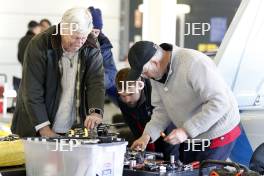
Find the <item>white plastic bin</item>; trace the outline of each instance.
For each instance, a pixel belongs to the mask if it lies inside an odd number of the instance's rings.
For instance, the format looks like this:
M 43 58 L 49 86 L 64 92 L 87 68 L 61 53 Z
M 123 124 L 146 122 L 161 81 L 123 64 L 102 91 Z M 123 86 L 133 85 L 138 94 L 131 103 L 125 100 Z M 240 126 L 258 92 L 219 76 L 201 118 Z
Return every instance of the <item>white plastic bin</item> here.
M 123 171 L 123 167 L 124 155 L 126 151 L 127 142 L 120 142 L 100 144 L 85 144 L 72 147 L 72 151 L 70 151 L 70 147 L 64 146 L 63 150 L 52 151 L 57 148 L 57 142 L 52 142 L 34 141 L 24 140 L 25 155 L 26 163 L 26 170 L 27 176 L 122 176 Z M 62 151 L 67 150 L 69 151 Z

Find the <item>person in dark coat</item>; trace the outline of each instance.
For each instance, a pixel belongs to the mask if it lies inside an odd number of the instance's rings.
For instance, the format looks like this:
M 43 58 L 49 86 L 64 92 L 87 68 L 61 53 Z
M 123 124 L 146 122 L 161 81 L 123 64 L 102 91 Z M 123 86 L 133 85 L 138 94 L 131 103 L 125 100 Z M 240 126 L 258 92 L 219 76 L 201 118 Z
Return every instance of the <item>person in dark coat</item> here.
M 152 87 L 149 79 L 140 78 L 140 80 L 144 84 L 143 86 L 139 84 L 133 83 L 127 85 L 126 77 L 130 69 L 128 67 L 123 69 L 119 70 L 116 76 L 116 85 L 118 92 L 118 103 L 124 119 L 126 123 L 129 127 L 135 137 L 137 138 L 141 136 L 147 123 L 150 121 L 152 113 L 154 108 L 151 104 L 151 93 Z M 172 145 L 164 141 L 161 137 L 154 143 L 150 143 L 146 146 L 148 151 L 159 152 L 163 153 L 165 161 L 170 159 L 170 155 L 174 155 L 176 161 L 179 159 L 179 145 Z M 172 130 L 176 128 L 172 123 L 165 129 L 165 134 L 169 134 Z
M 36 36 L 30 41 L 26 50 L 21 84 L 17 99 L 17 104 L 12 122 L 11 131 L 21 137 L 36 136 L 54 137 L 60 134 L 64 134 L 74 125 L 82 125 L 89 129 L 93 128 L 97 125 L 102 122 L 105 90 L 104 89 L 104 74 L 102 57 L 97 43 L 91 35 L 92 27 L 92 18 L 90 12 L 85 8 L 73 8 L 66 11 L 62 18 L 62 22 L 56 26 L 53 26 Z M 73 26 L 78 26 L 78 28 L 70 28 Z
M 31 20 L 28 24 L 28 30 L 25 35 L 25 36 L 22 37 L 19 42 L 18 47 L 18 60 L 21 64 L 22 65 L 23 65 L 24 55 L 26 48 L 30 40 L 36 35 L 40 33 L 41 29 L 39 23 L 36 23 L 38 22 Z
M 117 104 L 117 100 L 116 99 L 117 97 L 115 83 L 115 78 L 117 71 L 112 52 L 111 50 L 113 47 L 110 41 L 106 35 L 102 32 L 103 23 L 101 10 L 99 8 L 95 8 L 91 6 L 91 7 L 88 8 L 90 11 L 92 15 L 93 19 L 93 27 L 94 25 L 93 32 L 94 36 L 97 38 L 100 45 L 101 51 L 101 53 L 103 57 L 103 64 L 105 71 L 105 82 L 106 94 L 113 103 Z

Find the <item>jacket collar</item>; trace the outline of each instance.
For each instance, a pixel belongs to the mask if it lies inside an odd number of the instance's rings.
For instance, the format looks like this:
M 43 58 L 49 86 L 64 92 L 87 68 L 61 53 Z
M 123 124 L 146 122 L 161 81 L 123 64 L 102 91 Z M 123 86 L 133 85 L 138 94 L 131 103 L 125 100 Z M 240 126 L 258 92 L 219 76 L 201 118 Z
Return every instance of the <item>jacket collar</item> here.
M 53 49 L 61 49 L 62 51 L 61 41 L 60 24 L 59 24 L 55 26 L 54 25 L 54 30 L 52 30 L 51 39 L 51 45 Z M 99 48 L 98 44 L 97 46 L 97 41 L 95 37 L 91 34 L 89 34 L 85 43 L 84 44 L 79 50 L 82 50 L 83 48 L 90 47 L 95 48 Z M 55 30 L 57 29 L 58 31 Z
M 113 47 L 110 41 L 102 32 L 103 31 L 101 31 L 98 37 L 98 42 L 100 43 L 100 47 L 103 51 L 105 49 L 109 49 L 113 48 Z
M 154 80 L 159 82 L 163 84 L 164 84 L 165 87 L 170 77 L 174 71 L 173 69 L 175 68 L 173 66 L 175 61 L 176 55 L 175 49 L 176 50 L 179 48 L 175 45 L 173 45 L 166 43 L 162 43 L 160 46 L 163 50 L 168 51 L 172 52 L 171 53 L 171 55 L 170 62 L 169 62 L 167 71 L 163 76 L 161 79 L 162 80 Z
M 142 91 L 141 89 L 140 95 L 141 93 L 140 98 L 137 103 L 136 108 L 140 107 L 146 100 L 146 97 L 144 89 Z
M 166 85 L 170 77 L 174 71 L 175 65 L 176 63 L 174 62 L 177 62 L 176 55 L 176 50 L 180 49 L 179 48 L 178 46 L 174 45 L 172 49 L 171 54 L 170 67 L 169 65 L 167 80 L 166 78 L 165 85 Z

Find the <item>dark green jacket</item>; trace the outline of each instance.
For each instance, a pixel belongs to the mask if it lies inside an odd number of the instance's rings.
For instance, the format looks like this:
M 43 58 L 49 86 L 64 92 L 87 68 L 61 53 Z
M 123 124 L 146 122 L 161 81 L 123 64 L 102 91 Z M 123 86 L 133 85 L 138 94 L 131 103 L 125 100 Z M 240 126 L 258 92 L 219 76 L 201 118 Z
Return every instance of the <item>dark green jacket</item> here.
M 30 32 L 32 31 L 27 31 L 26 35 L 20 39 L 18 46 L 18 60 L 21 64 L 22 65 L 23 65 L 24 55 L 26 48 L 31 39 L 34 37 L 34 33 Z
M 58 108 L 62 91 L 61 84 L 61 75 L 59 65 L 59 61 L 62 56 L 61 38 L 59 34 L 57 36 L 55 25 L 46 31 L 36 36 L 30 41 L 26 51 L 24 59 L 22 79 L 17 99 L 17 104 L 13 119 L 11 128 L 12 132 L 21 136 L 21 137 L 38 135 L 34 127 L 47 121 L 48 121 L 53 125 Z M 96 40 L 89 36 L 86 42 L 79 51 L 79 57 L 81 65 L 80 70 L 80 106 L 79 111 L 82 122 L 84 121 L 89 108 L 98 108 L 103 110 L 104 98 L 104 76 L 103 61 Z

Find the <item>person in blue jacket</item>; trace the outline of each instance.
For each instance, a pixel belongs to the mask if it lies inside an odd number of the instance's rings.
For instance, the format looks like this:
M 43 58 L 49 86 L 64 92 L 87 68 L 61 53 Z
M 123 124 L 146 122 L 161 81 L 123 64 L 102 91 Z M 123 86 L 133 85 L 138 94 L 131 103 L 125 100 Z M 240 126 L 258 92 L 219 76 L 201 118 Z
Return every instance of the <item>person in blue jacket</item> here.
M 99 44 L 100 44 L 101 52 L 103 59 L 103 64 L 105 72 L 105 79 L 104 83 L 105 83 L 106 94 L 112 102 L 116 104 L 117 106 L 117 97 L 115 83 L 115 78 L 117 71 L 116 66 L 114 62 L 113 55 L 111 50 L 113 47 L 110 41 L 107 36 L 106 37 L 102 31 L 103 24 L 101 11 L 99 8 L 95 8 L 91 6 L 88 8 L 92 15 L 93 21 L 93 27 L 94 25 L 93 32 L 94 36 L 97 37 Z

